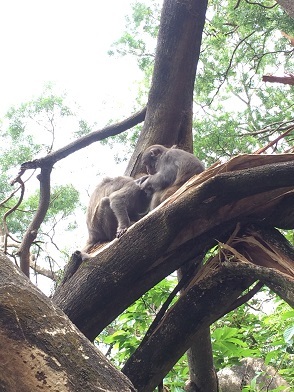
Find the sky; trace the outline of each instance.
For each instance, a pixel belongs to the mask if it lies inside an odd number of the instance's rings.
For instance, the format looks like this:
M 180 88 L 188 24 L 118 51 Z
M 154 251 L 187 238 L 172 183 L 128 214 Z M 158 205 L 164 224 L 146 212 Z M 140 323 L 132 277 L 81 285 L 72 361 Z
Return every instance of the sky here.
M 110 57 L 107 53 L 112 43 L 120 37 L 125 27 L 125 17 L 130 11 L 131 0 L 109 0 L 105 1 L 93 0 L 10 0 L 0 2 L 0 48 L 1 52 L 0 77 L 0 116 L 4 114 L 11 105 L 19 104 L 39 94 L 46 82 L 52 82 L 62 91 L 67 91 L 69 95 L 76 99 L 80 105 L 88 111 L 88 115 L 94 117 L 94 113 L 104 104 L 107 110 L 124 103 L 127 94 L 129 103 L 135 97 L 133 87 L 138 71 L 134 60 Z
M 97 123 L 93 130 L 102 129 L 111 120 L 120 121 L 133 114 L 138 90 L 138 82 L 142 77 L 134 58 L 109 56 L 107 52 L 111 48 L 111 44 L 120 38 L 126 26 L 125 16 L 131 12 L 131 0 L 109 0 L 105 1 L 93 0 L 11 0 L 0 2 L 0 119 L 3 118 L 8 109 L 39 96 L 48 82 L 53 83 L 55 94 L 66 92 L 74 104 L 80 107 L 78 115 L 90 124 Z M 114 160 L 115 153 L 106 146 L 102 147 L 97 143 L 86 150 L 86 159 L 94 155 L 97 164 L 102 164 L 102 168 L 95 171 L 105 175 L 110 170 L 114 175 L 123 174 L 123 169 L 116 168 Z M 56 137 L 55 149 L 68 144 L 71 123 L 67 122 L 59 132 L 60 137 Z M 89 181 L 82 168 L 72 169 L 67 178 L 71 180 L 70 176 L 80 179 L 84 188 Z M 78 153 L 61 162 L 61 167 L 71 167 L 76 161 L 85 158 L 85 149 L 82 154 Z M 107 166 L 103 157 L 105 152 L 107 159 Z M 77 171 L 84 172 L 81 177 Z
M 93 0 L 11 0 L 0 2 L 0 120 L 12 105 L 18 105 L 40 95 L 46 83 L 52 82 L 58 91 L 65 92 L 81 106 L 83 117 L 90 122 L 97 122 L 98 129 L 107 124 L 110 119 L 122 120 L 133 113 L 138 87 L 137 83 L 141 76 L 134 59 L 129 58 L 110 57 L 107 53 L 113 42 L 120 38 L 125 28 L 125 16 L 130 13 L 131 0 L 109 0 L 105 1 Z M 123 168 L 115 166 L 113 158 L 115 152 L 106 147 L 95 143 L 84 152 L 79 152 L 55 165 L 52 175 L 52 181 L 56 183 L 72 182 L 74 186 L 78 184 L 83 202 L 87 201 L 88 197 L 98 180 L 97 173 L 104 175 L 116 175 L 123 174 Z M 74 250 L 82 246 L 86 236 L 85 224 L 82 214 L 76 219 L 81 223 L 82 235 L 78 234 L 63 233 L 64 242 Z M 97 164 L 92 171 L 86 167 L 90 167 L 94 159 Z M 39 277 L 39 286 L 42 290 L 42 279 Z M 48 293 L 48 284 L 43 290 Z M 66 138 L 63 145 L 69 143 Z M 15 168 L 16 174 L 19 168 Z

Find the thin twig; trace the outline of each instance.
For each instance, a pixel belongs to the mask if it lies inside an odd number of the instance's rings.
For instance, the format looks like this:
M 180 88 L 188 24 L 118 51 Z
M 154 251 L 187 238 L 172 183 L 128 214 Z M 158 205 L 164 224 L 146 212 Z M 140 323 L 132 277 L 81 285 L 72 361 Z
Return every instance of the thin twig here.
M 3 217 L 4 237 L 4 251 L 6 254 L 7 248 L 7 239 L 9 234 L 6 220 L 8 216 L 16 210 L 21 203 L 23 199 L 24 195 L 25 189 L 24 183 L 20 177 L 17 180 L 17 181 L 20 185 L 18 189 L 18 190 L 21 189 L 21 193 L 17 202 L 14 206 L 5 213 Z
M 266 150 L 274 145 L 280 140 L 292 132 L 293 129 L 294 131 L 294 126 L 291 126 L 287 131 L 280 135 L 274 140 L 272 141 L 267 145 L 261 148 L 254 153 L 255 154 L 260 154 L 266 151 Z

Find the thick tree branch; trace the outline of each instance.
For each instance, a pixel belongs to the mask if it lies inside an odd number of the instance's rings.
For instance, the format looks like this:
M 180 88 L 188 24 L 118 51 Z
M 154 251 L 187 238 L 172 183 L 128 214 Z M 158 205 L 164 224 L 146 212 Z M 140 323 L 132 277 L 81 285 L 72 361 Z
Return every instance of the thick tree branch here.
M 10 184 L 13 185 L 16 181 L 20 184 L 19 188 L 18 188 L 9 195 L 9 197 L 0 204 L 5 204 L 19 189 L 21 190 L 19 198 L 16 204 L 4 214 L 3 219 L 4 239 L 4 251 L 6 254 L 7 248 L 7 240 L 9 236 L 13 239 L 9 233 L 6 220 L 9 215 L 16 210 L 21 203 L 23 199 L 25 188 L 24 183 L 21 178 L 17 178 L 14 183 Z
M 284 8 L 287 13 L 293 18 L 294 18 L 294 5 L 292 0 L 276 0 L 279 5 Z
M 104 139 L 108 137 L 117 135 L 127 130 L 144 121 L 145 116 L 146 112 L 146 106 L 145 108 L 119 123 L 112 125 L 106 127 L 101 130 L 95 131 L 76 140 L 64 147 L 45 156 L 45 157 L 31 161 L 26 162 L 21 165 L 21 170 L 33 169 L 49 165 L 54 165 L 58 161 L 65 158 L 69 155 L 79 150 L 88 146 L 93 143 Z
M 238 157 L 224 164 L 207 171 L 189 181 L 168 200 L 129 229 L 122 238 L 115 240 L 101 250 L 95 257 L 84 262 L 75 273 L 54 296 L 56 302 L 87 337 L 92 340 L 119 314 L 146 291 L 184 263 L 193 259 L 207 248 L 208 244 L 212 247 L 211 238 L 218 239 L 228 230 L 232 230 L 236 222 L 258 222 L 288 228 L 294 228 L 294 153 L 285 155 L 267 156 L 258 155 Z M 251 166 L 253 168 L 229 172 L 221 172 Z M 269 165 L 268 162 L 278 162 L 282 160 L 288 161 Z M 278 208 L 282 203 L 284 216 Z M 80 287 L 77 293 L 71 287 Z
M 208 261 L 194 278 L 178 300 L 162 319 L 157 327 L 148 338 L 143 340 L 139 347 L 126 363 L 123 369 L 124 373 L 130 377 L 133 383 L 138 390 L 146 392 L 151 390 L 167 373 L 195 339 L 195 337 L 201 338 L 204 329 L 223 315 L 223 308 L 230 312 L 239 300 L 243 301 L 242 291 L 255 281 L 259 279 L 278 293 L 282 293 L 283 297 L 293 306 L 294 268 L 294 250 L 284 238 L 280 242 L 281 236 L 275 229 L 265 231 L 252 227 L 244 231 L 240 238 L 236 237 L 233 241 L 236 245 L 236 249 L 227 244 L 223 244 L 219 255 Z M 260 288 L 260 284 L 256 284 L 255 288 Z M 256 246 L 252 247 L 253 239 Z M 155 347 L 161 347 L 161 352 Z
M 126 170 L 126 175 L 133 175 L 141 171 L 140 160 L 140 154 L 149 146 L 153 144 L 162 144 L 171 146 L 175 144 L 188 151 L 192 151 L 192 112 L 195 77 L 200 51 L 202 35 L 207 7 L 207 0 L 165 0 L 163 4 L 160 27 L 158 35 L 153 77 L 148 99 L 146 118 L 135 149 Z
M 262 81 L 272 83 L 278 83 L 290 85 L 294 85 L 294 75 L 290 74 L 292 75 L 281 76 L 267 75 L 263 75 L 262 80 Z
M 120 123 L 107 127 L 99 131 L 93 132 L 83 137 L 56 151 L 51 153 L 44 157 L 36 160 L 23 163 L 17 177 L 14 181 L 19 181 L 22 174 L 28 169 L 32 169 L 41 168 L 41 174 L 39 175 L 40 185 L 40 198 L 38 208 L 35 215 L 24 236 L 18 252 L 20 259 L 20 268 L 29 278 L 30 259 L 30 247 L 35 239 L 39 229 L 46 215 L 49 206 L 50 198 L 50 174 L 54 163 L 83 148 L 97 141 L 120 133 L 134 126 L 144 120 L 146 111 L 146 107 L 144 109 Z
M 205 268 L 207 275 L 200 278 L 193 285 L 188 287 L 176 303 L 167 313 L 158 327 L 145 344 L 139 347 L 127 362 L 122 370 L 125 374 L 130 376 L 135 387 L 142 392 L 150 392 L 166 374 L 197 338 L 204 328 L 207 328 L 222 315 L 222 309 L 226 307 L 240 296 L 243 290 L 253 283 L 254 278 L 245 278 L 229 272 L 224 266 L 219 265 L 214 261 Z M 160 352 L 157 351 L 160 346 Z
M 22 271 L 25 275 L 29 277 L 30 259 L 30 248 L 38 233 L 38 231 L 46 215 L 49 206 L 50 200 L 50 177 L 52 166 L 50 165 L 48 166 L 42 166 L 41 172 L 38 176 L 40 183 L 40 192 L 39 205 L 37 210 L 23 238 L 18 251 L 18 255 L 20 256 L 20 267 Z
M 247 293 L 240 297 L 233 303 L 231 305 L 229 309 L 228 308 L 224 314 L 224 315 L 236 309 L 240 306 L 244 304 L 250 300 L 254 295 L 260 291 L 260 289 L 265 285 L 261 282 L 257 282 L 254 287 L 247 292 Z
M 108 391 L 119 392 L 128 392 L 135 391 L 130 381 L 111 364 L 78 330 L 56 306 L 24 277 L 4 254 L 0 254 L 0 266 L 1 270 L 0 281 L 0 348 L 0 379 L 1 391 L 20 391 L 55 390 L 67 392 L 81 391 L 94 392 Z

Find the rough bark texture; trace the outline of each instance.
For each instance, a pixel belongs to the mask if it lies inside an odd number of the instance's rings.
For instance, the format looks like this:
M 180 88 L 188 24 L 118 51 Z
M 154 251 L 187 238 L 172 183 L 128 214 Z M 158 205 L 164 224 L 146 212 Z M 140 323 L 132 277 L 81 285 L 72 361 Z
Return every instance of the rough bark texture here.
M 241 221 L 249 221 L 269 219 L 278 226 L 286 228 L 293 223 L 293 196 L 288 192 L 294 186 L 294 163 L 289 162 L 218 174 L 201 185 L 196 186 L 209 175 L 209 170 L 190 182 L 179 191 L 167 203 L 166 207 L 157 209 L 131 227 L 121 239 L 113 241 L 96 256 L 83 264 L 74 276 L 65 283 L 62 289 L 54 297 L 55 301 L 86 336 L 92 339 L 124 309 L 151 287 L 184 263 L 196 257 L 195 249 L 202 252 L 207 246 L 205 239 L 210 238 L 212 230 L 216 231 L 213 238 L 218 238 L 226 226 Z M 284 215 L 275 216 L 275 211 L 286 199 L 290 204 Z M 213 174 L 229 168 L 232 164 L 228 163 L 214 169 Z M 283 159 L 293 159 L 294 155 L 290 154 L 284 156 L 276 156 L 276 160 Z M 238 161 L 249 164 L 248 156 Z M 270 158 L 259 156 L 259 162 L 266 161 Z M 73 285 L 80 288 L 78 292 L 72 290 Z M 204 243 L 198 241 L 204 238 Z M 143 249 L 148 249 L 146 255 Z M 256 161 L 255 155 L 251 160 Z M 143 235 L 137 236 L 138 231 Z
M 277 3 L 283 8 L 284 8 L 287 13 L 293 18 L 294 18 L 294 5 L 293 0 L 277 0 Z
M 280 83 L 290 85 L 294 85 L 294 76 L 292 75 L 288 75 L 283 77 L 279 76 L 265 75 L 262 78 L 262 80 L 265 82 L 276 83 Z
M 239 156 L 224 164 L 212 168 L 190 180 L 178 191 L 158 208 L 133 226 L 119 240 L 115 240 L 93 258 L 84 262 L 62 286 L 54 298 L 86 336 L 92 339 L 124 309 L 149 288 L 186 262 L 192 260 L 212 245 L 211 238 L 226 241 L 236 225 L 247 227 L 249 222 L 256 222 L 267 227 L 274 226 L 294 228 L 294 154 L 271 156 Z M 259 232 L 255 230 L 239 230 L 233 241 L 222 245 L 220 256 L 205 265 L 190 282 L 176 304 L 167 312 L 151 335 L 128 360 L 123 372 L 130 376 L 135 387 L 142 391 L 152 391 L 182 355 L 209 325 L 228 311 L 246 288 L 256 280 L 261 280 L 289 303 L 294 305 L 294 280 L 293 253 L 281 239 L 263 235 L 264 229 Z M 14 373 L 20 381 L 24 377 L 23 392 L 28 385 L 58 383 L 65 385 L 64 390 L 131 390 L 132 386 L 101 357 L 94 348 L 70 323 L 61 312 L 12 267 L 6 259 L 2 259 L 0 285 L 1 341 L 6 350 L 0 363 L 7 363 L 1 381 L 6 388 L 13 390 L 15 382 Z
M 136 147 L 127 169 L 126 173 L 134 175 L 140 170 L 139 154 L 152 144 L 162 144 L 168 146 L 177 145 L 186 151 L 193 152 L 192 133 L 193 109 L 193 96 L 196 72 L 199 56 L 207 6 L 207 0 L 165 0 L 163 5 L 158 39 L 152 83 L 149 95 L 145 122 Z M 204 351 L 208 354 L 212 348 L 208 347 Z M 216 388 L 209 391 L 215 392 Z M 203 342 L 209 342 L 205 338 Z M 209 335 L 209 328 L 206 333 Z M 193 371 L 194 374 L 201 374 Z
M 244 289 L 257 280 L 261 280 L 289 303 L 294 304 L 293 254 L 273 245 L 264 238 L 264 230 L 248 230 L 248 224 L 255 223 L 283 228 L 294 228 L 294 154 L 278 156 L 242 156 L 208 170 L 190 181 L 161 206 L 129 229 L 122 238 L 115 240 L 98 252 L 96 256 L 83 262 L 78 261 L 54 296 L 54 300 L 86 336 L 92 340 L 118 315 L 130 304 L 171 272 L 201 255 L 218 241 L 222 242 L 219 258 L 209 261 L 190 281 L 179 300 L 160 320 L 155 329 L 127 361 L 124 371 L 140 391 L 152 391 L 189 347 L 201 339 L 211 324 L 239 302 Z M 83 391 L 101 390 L 114 391 L 134 390 L 130 382 L 110 365 L 51 302 L 47 300 L 19 276 L 10 270 L 0 277 L 0 341 L 7 351 L 0 350 L 1 364 L 5 363 L 5 371 L 0 373 L 0 387 L 12 390 L 29 391 L 36 389 Z M 207 0 L 164 0 L 152 87 L 150 93 L 144 128 L 126 174 L 139 172 L 140 152 L 153 143 L 176 144 L 187 150 L 191 149 L 192 100 L 195 74 L 198 61 Z M 82 148 L 118 130 L 111 129 L 81 139 L 78 145 Z M 52 163 L 65 157 L 78 148 L 75 142 L 47 158 Z M 233 242 L 230 238 L 236 226 L 239 237 Z M 34 161 L 28 163 L 35 167 L 43 162 Z M 124 121 L 118 129 L 129 128 Z M 142 111 L 139 120 L 146 115 Z M 8 264 L 2 267 L 7 272 Z
M 126 375 L 131 377 L 134 385 L 141 392 L 150 392 L 168 372 L 183 354 L 188 350 L 192 343 L 201 338 L 202 330 L 207 328 L 222 315 L 223 309 L 239 297 L 243 291 L 253 282 L 253 278 L 244 278 L 233 274 L 229 274 L 227 269 L 213 264 L 210 270 L 210 276 L 199 280 L 186 290 L 185 294 L 180 297 L 175 306 L 170 309 L 158 327 L 144 345 L 139 347 L 136 351 L 130 358 L 122 370 Z M 155 348 L 160 346 L 160 352 Z
M 207 0 L 165 0 L 163 5 L 160 28 L 158 36 L 153 78 L 148 100 L 147 111 L 143 129 L 141 133 L 133 155 L 125 174 L 132 175 L 141 170 L 139 158 L 141 153 L 151 144 L 163 144 L 169 146 L 176 144 L 188 151 L 192 151 L 192 111 L 195 76 L 199 55 L 207 5 Z
M 213 357 L 210 334 L 210 330 L 209 327 L 204 329 L 198 333 L 196 338 L 187 352 L 187 356 L 189 365 L 189 383 L 186 387 L 186 392 L 208 392 L 217 391 L 218 386 L 217 383 L 216 373 L 214 370 Z
M 54 298 L 57 303 L 86 336 L 92 339 L 124 309 L 149 288 L 186 262 L 194 259 L 211 245 L 208 240 L 212 238 L 224 241 L 228 237 L 237 223 L 257 222 L 267 226 L 294 227 L 294 154 L 271 156 L 240 156 L 222 165 L 215 167 L 192 179 L 160 207 L 130 228 L 121 239 L 115 240 L 93 258 L 83 263 L 77 271 L 63 286 Z M 286 260 L 282 253 L 269 251 L 257 257 L 257 266 L 246 263 L 227 263 L 225 258 L 223 263 L 212 268 L 206 267 L 201 284 L 197 281 L 176 304 L 147 343 L 132 356 L 124 369 L 139 390 L 152 390 L 160 381 L 192 343 L 195 335 L 207 327 L 228 309 L 241 293 L 255 280 L 261 279 L 288 302 L 293 304 L 293 281 L 289 277 L 290 271 L 282 269 L 278 263 L 261 266 L 258 261 L 270 259 L 272 253 L 275 260 Z M 249 239 L 238 244 L 242 253 L 248 252 Z M 229 173 L 225 170 L 240 169 Z M 288 264 L 293 260 L 290 253 Z M 79 286 L 79 291 L 71 289 Z M 140 362 L 141 370 L 137 367 Z
M 24 275 L 17 270 L 6 256 L 0 254 L 0 358 L 0 390 L 4 392 L 12 392 L 53 391 L 57 392 L 126 391 L 135 391 L 129 380 L 112 365 L 77 329 L 64 314 L 54 304 L 29 282 Z
M 234 304 L 240 304 L 240 296 L 244 289 L 249 287 L 257 278 L 267 285 L 275 281 L 275 287 L 281 292 L 288 294 L 283 296 L 293 307 L 294 267 L 294 250 L 287 242 L 282 245 L 275 243 L 276 236 L 281 236 L 275 229 L 258 231 L 254 228 L 249 228 L 242 231 L 238 230 L 228 242 L 232 244 L 237 244 L 238 252 L 228 244 L 224 244 L 221 252 L 207 263 L 191 281 L 175 305 L 165 315 L 149 338 L 143 342 L 127 362 L 123 370 L 125 374 L 130 376 L 135 387 L 142 391 L 151 391 L 153 386 L 157 385 L 158 379 L 166 374 L 176 361 L 193 342 L 200 341 L 203 337 L 202 332 L 213 322 L 231 309 L 234 309 Z M 196 381 L 190 384 L 190 390 L 198 392 L 208 390 L 205 385 L 199 385 L 198 381 L 203 378 L 195 376 Z M 201 372 L 201 367 L 198 362 L 195 368 Z M 249 253 L 247 252 L 246 245 L 251 244 Z M 257 266 L 260 262 L 267 267 Z M 252 250 L 252 242 L 256 244 Z M 160 345 L 160 353 L 156 349 Z M 201 353 L 200 346 L 197 352 Z
M 188 392 L 218 392 L 218 386 L 216 373 L 214 368 L 212 347 L 210 331 L 210 327 L 205 327 L 199 332 L 196 339 L 192 341 L 190 347 L 187 351 L 187 356 L 189 371 L 189 382 L 184 389 Z M 179 281 L 183 281 L 187 283 L 181 288 L 184 293 L 189 281 L 189 277 L 196 274 L 203 266 L 202 260 L 204 256 L 203 254 L 198 260 L 192 260 L 192 262 L 184 264 L 177 272 Z M 200 259 L 202 263 L 198 263 Z

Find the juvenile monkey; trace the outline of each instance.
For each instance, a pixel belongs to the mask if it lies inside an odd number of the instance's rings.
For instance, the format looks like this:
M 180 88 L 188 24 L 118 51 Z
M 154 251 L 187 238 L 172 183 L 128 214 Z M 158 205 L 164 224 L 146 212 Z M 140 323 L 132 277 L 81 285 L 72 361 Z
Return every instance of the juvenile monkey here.
M 151 189 L 144 190 L 136 183 L 132 177 L 123 176 L 112 178 L 106 177 L 97 186 L 90 198 L 86 218 L 89 237 L 85 246 L 82 252 L 87 253 L 95 244 L 110 241 L 123 235 L 132 222 L 139 220 L 140 216 L 147 212 L 151 198 Z
M 198 174 L 205 170 L 204 166 L 200 160 L 192 154 L 180 149 L 174 147 L 170 148 L 167 148 L 161 145 L 152 145 L 145 150 L 142 157 L 142 162 L 146 167 L 149 176 L 144 178 L 140 181 L 142 189 L 153 194 L 149 209 L 153 209 L 163 201 L 169 197 L 189 179 L 196 174 Z

